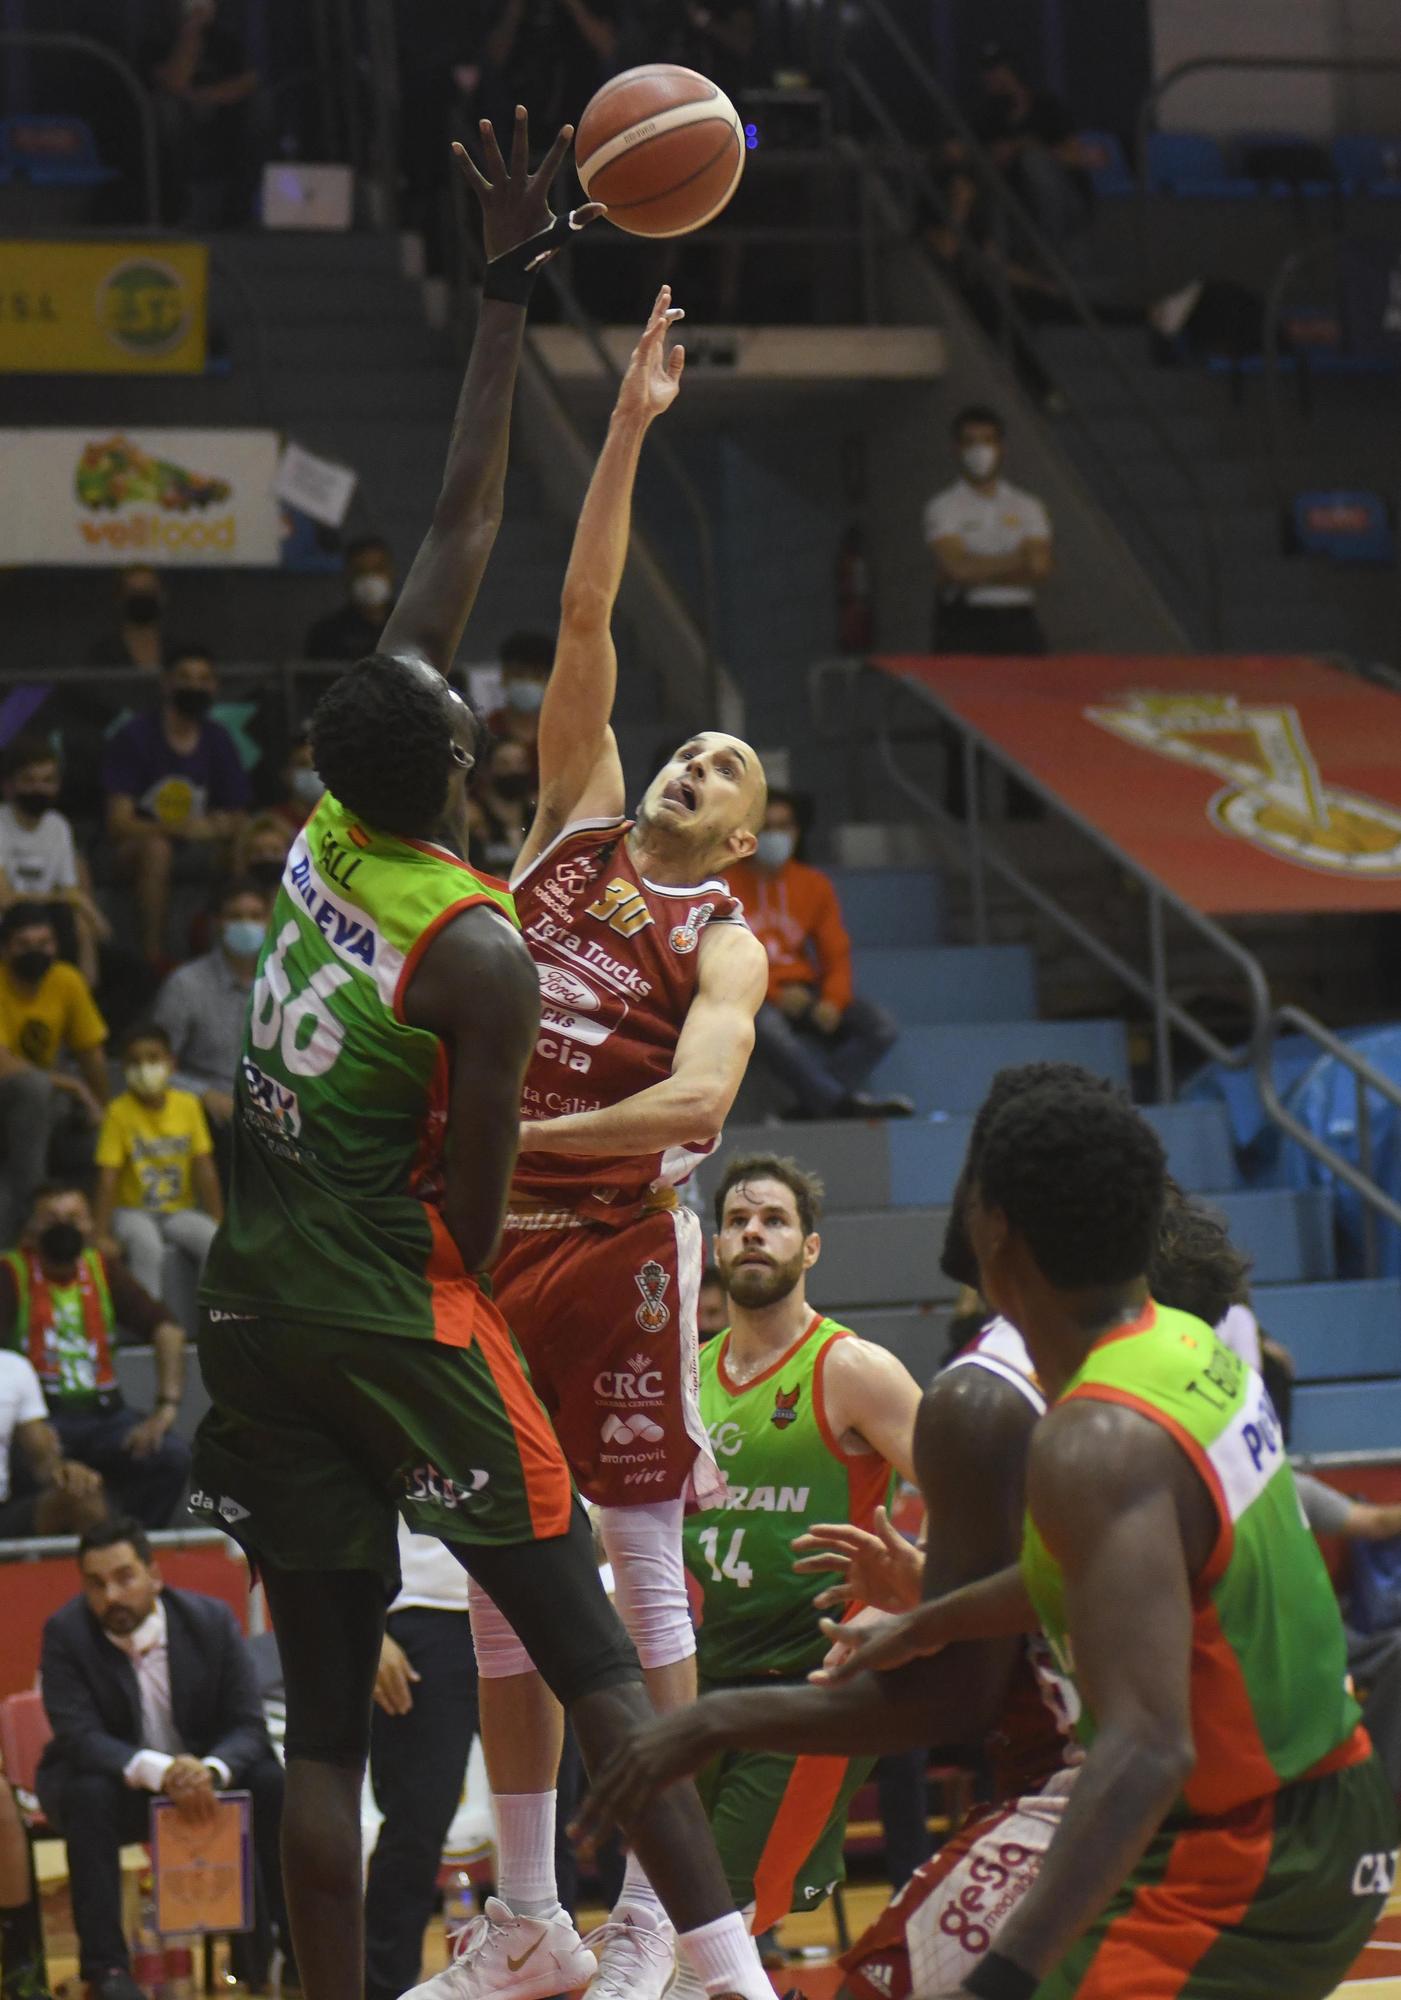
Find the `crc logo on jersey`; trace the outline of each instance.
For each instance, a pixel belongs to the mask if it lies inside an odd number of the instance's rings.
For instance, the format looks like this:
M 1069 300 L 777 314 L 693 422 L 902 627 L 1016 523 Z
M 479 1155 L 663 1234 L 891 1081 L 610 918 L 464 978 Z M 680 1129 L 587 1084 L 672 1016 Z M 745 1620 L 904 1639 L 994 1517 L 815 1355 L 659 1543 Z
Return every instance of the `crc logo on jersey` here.
M 431 1501 L 441 1504 L 451 1511 L 466 1505 L 488 1485 L 490 1476 L 488 1470 L 473 1468 L 470 1474 L 470 1485 L 466 1485 L 441 1473 L 431 1462 L 411 1467 L 403 1476 L 403 1489 L 406 1499 L 422 1502 Z
M 675 926 L 669 934 L 669 944 L 672 950 L 679 954 L 689 954 L 695 950 L 702 930 L 714 913 L 715 906 L 714 901 L 691 907 L 683 924 Z
M 643 1299 L 635 1315 L 636 1322 L 648 1333 L 660 1332 L 669 1322 L 672 1313 L 665 1302 L 665 1295 L 670 1283 L 670 1273 L 656 1260 L 647 1260 L 635 1274 L 635 1282 Z
M 781 1430 L 785 1429 L 796 1421 L 801 1393 L 801 1384 L 790 1391 L 785 1391 L 780 1388 L 776 1389 L 774 1410 L 771 1415 L 771 1423 Z
M 640 890 L 624 878 L 616 878 L 609 883 L 601 896 L 587 907 L 586 914 L 608 924 L 611 929 L 626 938 L 631 938 L 654 921 Z
M 627 1358 L 627 1367 L 623 1370 L 606 1370 L 599 1373 L 594 1380 L 594 1393 L 603 1400 L 625 1402 L 648 1401 L 660 1402 L 664 1395 L 664 1379 L 661 1371 L 651 1366 L 649 1356 L 637 1354 Z

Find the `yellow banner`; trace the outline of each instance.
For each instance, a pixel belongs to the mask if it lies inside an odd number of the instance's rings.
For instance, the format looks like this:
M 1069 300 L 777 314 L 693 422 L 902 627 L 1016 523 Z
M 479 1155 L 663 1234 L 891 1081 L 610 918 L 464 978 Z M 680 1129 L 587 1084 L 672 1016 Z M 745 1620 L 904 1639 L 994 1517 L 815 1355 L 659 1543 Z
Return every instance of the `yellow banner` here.
M 74 242 L 0 240 L 0 373 L 200 373 L 205 366 L 208 254 L 202 243 Z

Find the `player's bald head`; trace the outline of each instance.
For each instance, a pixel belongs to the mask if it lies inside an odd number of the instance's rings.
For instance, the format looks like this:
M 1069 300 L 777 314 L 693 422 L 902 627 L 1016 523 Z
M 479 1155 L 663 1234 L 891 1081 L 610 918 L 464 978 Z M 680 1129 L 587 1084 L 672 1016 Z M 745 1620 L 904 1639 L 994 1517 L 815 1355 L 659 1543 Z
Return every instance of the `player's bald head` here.
M 706 867 L 721 869 L 752 854 L 758 834 L 763 825 L 767 801 L 767 783 L 759 755 L 747 741 L 723 731 L 701 730 L 685 738 L 649 786 L 639 809 L 639 822 L 655 834 L 684 841 Z

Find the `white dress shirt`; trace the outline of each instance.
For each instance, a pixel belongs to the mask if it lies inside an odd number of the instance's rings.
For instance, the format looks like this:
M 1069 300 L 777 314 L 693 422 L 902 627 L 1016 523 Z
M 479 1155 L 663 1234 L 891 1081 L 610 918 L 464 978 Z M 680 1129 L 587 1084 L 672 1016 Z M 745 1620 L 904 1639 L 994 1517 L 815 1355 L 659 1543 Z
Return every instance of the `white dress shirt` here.
M 1050 541 L 1052 532 L 1049 515 L 1039 498 L 1001 479 L 991 493 L 982 493 L 963 478 L 928 501 L 924 517 L 924 537 L 927 544 L 948 536 L 957 537 L 966 553 L 981 557 L 1013 556 L 1028 541 Z M 1032 605 L 1036 594 L 1029 585 L 984 583 L 971 585 L 956 592 L 962 601 L 975 608 L 1005 608 Z
M 124 1778 L 131 1788 L 160 1792 L 171 1764 L 177 1756 L 188 1754 L 174 1722 L 170 1677 L 167 1613 L 162 1599 L 158 1596 L 152 1612 L 131 1634 L 104 1633 L 111 1643 L 131 1659 L 138 1685 L 143 1746 L 124 1767 Z M 229 1787 L 232 1773 L 219 1758 L 202 1759 L 221 1788 Z

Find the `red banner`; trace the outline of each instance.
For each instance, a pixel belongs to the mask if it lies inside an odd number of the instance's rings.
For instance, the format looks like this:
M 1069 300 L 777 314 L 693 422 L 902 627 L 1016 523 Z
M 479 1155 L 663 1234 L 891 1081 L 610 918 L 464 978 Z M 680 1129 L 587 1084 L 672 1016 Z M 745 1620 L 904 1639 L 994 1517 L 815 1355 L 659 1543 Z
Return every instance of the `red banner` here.
M 922 685 L 1183 900 L 1214 915 L 1401 909 L 1401 697 L 1312 660 L 1283 657 L 1058 656 L 1041 659 L 899 656 L 875 664 Z

